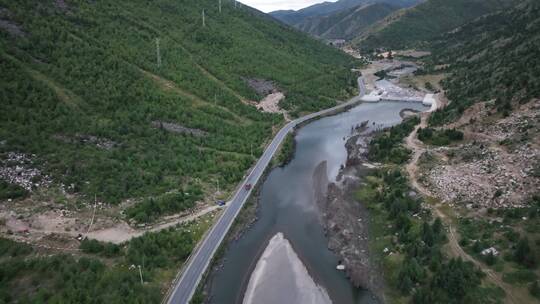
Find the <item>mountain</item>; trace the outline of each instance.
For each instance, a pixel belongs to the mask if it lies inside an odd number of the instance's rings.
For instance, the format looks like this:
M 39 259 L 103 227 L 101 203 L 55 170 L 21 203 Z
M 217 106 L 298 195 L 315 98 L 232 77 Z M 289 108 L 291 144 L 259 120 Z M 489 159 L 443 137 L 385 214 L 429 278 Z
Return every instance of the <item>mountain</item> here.
M 261 154 L 266 143 L 285 122 L 282 114 L 260 112 L 253 104 L 275 88 L 287 97 L 279 104 L 293 116 L 331 106 L 349 97 L 356 89 L 356 76 L 351 72 L 355 59 L 246 6 L 235 7 L 232 1 L 223 1 L 221 12 L 216 0 L 88 0 L 0 0 L 0 279 L 0 303 L 160 303 L 176 273 L 217 217 L 215 211 L 187 221 L 202 209 L 212 211 L 217 199 L 225 199 Z M 121 244 L 105 243 L 88 239 L 94 233 L 99 233 L 98 239 Z M 260 90 L 254 84 L 272 88 Z
M 378 21 L 384 18 L 401 7 L 385 3 L 377 3 L 368 5 L 362 5 L 348 9 L 341 10 L 332 14 L 323 16 L 315 16 L 306 18 L 301 22 L 294 25 L 300 30 L 315 36 L 327 39 L 343 39 L 348 40 L 354 38 Z
M 247 83 L 246 78 L 264 79 L 273 82 L 287 97 L 281 104 L 294 115 L 331 106 L 349 96 L 355 88 L 355 78 L 349 70 L 354 59 L 245 6 L 235 9 L 231 2 L 224 2 L 221 14 L 215 1 L 207 0 L 113 1 L 16 1 L 0 0 L 0 97 L 0 160 L 8 159 L 12 152 L 35 156 L 31 161 L 50 177 L 57 186 L 69 185 L 69 193 L 114 204 L 126 199 L 153 196 L 173 190 L 194 193 L 213 191 L 206 185 L 221 181 L 222 188 L 229 189 L 238 181 L 260 153 L 274 126 L 283 122 L 281 115 L 260 112 L 246 101 L 262 99 Z M 199 200 L 201 195 L 192 195 L 166 208 L 140 212 L 142 217 L 175 211 L 184 208 L 181 202 Z M 205 10 L 206 26 L 202 25 L 202 10 Z M 157 65 L 158 46 L 162 65 Z
M 498 110 L 507 114 L 514 107 L 518 105 L 540 97 L 540 59 L 537 55 L 540 48 L 540 4 L 535 1 L 528 1 L 519 5 L 515 8 L 484 16 L 439 38 L 432 43 L 431 48 L 434 54 L 432 61 L 426 69 L 434 69 L 444 63 L 449 65 L 443 71 L 451 74 L 444 82 L 446 94 L 452 103 L 443 110 L 435 113 L 432 117 L 432 123 L 438 124 L 454 120 L 460 116 L 464 110 L 473 104 L 482 101 L 493 101 Z
M 316 4 L 296 11 L 294 10 L 283 10 L 271 12 L 269 14 L 274 17 L 288 24 L 293 25 L 303 21 L 304 19 L 309 17 L 326 15 L 340 10 L 354 7 L 359 5 L 364 4 L 370 0 L 340 0 L 336 2 L 325 2 Z
M 271 12 L 270 15 L 287 24 L 292 25 L 297 25 L 304 22 L 306 18 L 329 15 L 343 10 L 365 5 L 377 3 L 386 3 L 402 7 L 408 7 L 416 4 L 423 0 L 339 0 L 335 2 L 325 2 L 313 5 L 296 11 L 292 10 L 284 10 Z
M 397 49 L 404 49 L 422 45 L 427 41 L 454 29 L 483 15 L 493 13 L 509 7 L 518 2 L 514 0 L 428 0 L 416 6 L 397 12 L 380 21 L 370 29 L 354 40 L 354 45 L 365 50 L 382 47 Z
M 514 6 L 480 17 L 432 39 L 424 45 L 433 55 L 414 60 L 421 63 L 422 68 L 406 78 L 408 85 L 430 87 L 429 91 L 437 90 L 430 83 L 442 84 L 443 91 L 440 100 L 443 107 L 433 113 L 426 112 L 376 136 L 368 146 L 368 157 L 377 162 L 400 162 L 399 158 L 391 156 L 401 149 L 411 149 L 402 160 L 408 164 L 395 171 L 385 169 L 376 175 L 388 184 L 374 183 L 369 189 L 358 192 L 358 199 L 372 203 L 377 189 L 385 189 L 384 193 L 392 193 L 396 188 L 406 193 L 408 185 L 423 196 L 445 203 L 433 208 L 434 222 L 444 223 L 450 233 L 440 239 L 441 243 L 429 241 L 431 249 L 409 250 L 427 234 L 412 231 L 435 231 L 440 229 L 430 229 L 424 219 L 414 219 L 423 212 L 398 211 L 398 215 L 392 215 L 396 198 L 390 194 L 387 200 L 382 199 L 371 210 L 382 206 L 384 220 L 378 226 L 382 228 L 400 222 L 407 222 L 409 237 L 397 239 L 398 246 L 391 256 L 382 256 L 382 265 L 395 265 L 385 276 L 388 289 L 384 299 L 389 303 L 498 303 L 508 301 L 520 303 L 538 303 L 538 258 L 540 244 L 528 241 L 538 236 L 540 201 L 540 88 L 540 1 L 521 1 Z M 525 270 L 529 271 L 530 279 L 517 281 L 507 279 L 510 275 Z M 395 229 L 376 236 L 381 239 L 394 235 Z M 429 273 L 420 280 L 408 273 Z M 454 250 L 443 252 L 443 243 L 449 243 Z M 404 257 L 398 264 L 392 264 L 398 254 Z M 505 236 L 506 231 L 516 231 L 514 237 Z M 504 218 L 505 225 L 491 224 Z M 496 256 L 496 260 L 488 261 L 485 256 Z M 460 282 L 462 287 L 456 288 L 453 282 Z M 452 214 L 457 221 L 451 220 L 446 214 Z M 526 247 L 526 254 L 521 253 L 521 247 Z M 481 272 L 493 274 L 484 277 Z M 396 187 L 401 182 L 405 187 Z M 495 289 L 505 291 L 498 294 Z

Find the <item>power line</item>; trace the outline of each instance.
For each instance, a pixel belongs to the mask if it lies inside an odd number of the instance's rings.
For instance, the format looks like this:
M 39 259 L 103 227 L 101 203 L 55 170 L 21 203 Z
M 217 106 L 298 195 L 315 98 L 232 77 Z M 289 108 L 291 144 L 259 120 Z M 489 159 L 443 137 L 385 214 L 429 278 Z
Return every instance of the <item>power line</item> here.
M 157 64 L 158 68 L 162 67 L 161 66 L 161 62 L 162 63 L 161 61 L 160 48 L 160 39 L 158 38 L 156 38 L 156 48 Z
M 204 28 L 206 26 L 205 21 L 205 11 L 203 8 L 202 13 L 202 24 Z

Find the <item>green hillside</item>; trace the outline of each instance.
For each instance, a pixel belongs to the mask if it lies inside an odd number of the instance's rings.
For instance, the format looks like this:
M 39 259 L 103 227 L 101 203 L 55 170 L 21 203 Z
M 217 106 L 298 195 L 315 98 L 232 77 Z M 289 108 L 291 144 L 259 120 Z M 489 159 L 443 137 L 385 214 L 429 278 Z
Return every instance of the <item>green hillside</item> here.
M 451 63 L 447 70 L 451 75 L 443 82 L 448 98 L 453 101 L 447 108 L 432 115 L 431 123 L 438 124 L 454 120 L 469 106 L 475 102 L 493 100 L 498 109 L 503 113 L 511 110 L 514 105 L 540 97 L 540 59 L 537 54 L 540 47 L 540 3 L 533 1 L 521 4 L 514 9 L 484 17 L 440 38 L 433 46 L 434 57 L 431 68 L 444 63 Z
M 313 111 L 334 105 L 336 99 L 344 100 L 354 92 L 355 80 L 350 72 L 351 58 L 246 7 L 235 9 L 231 1 L 223 1 L 222 13 L 218 12 L 217 1 L 204 0 L 112 1 L 55 0 L 41 1 L 16 1 L 0 0 L 0 156 L 13 151 L 36 155 L 36 162 L 55 182 L 73 186 L 69 191 L 115 203 L 127 198 L 151 196 L 175 189 L 196 195 L 182 198 L 183 206 L 189 206 L 200 194 L 205 182 L 212 183 L 217 179 L 226 187 L 233 187 L 262 151 L 263 144 L 271 135 L 272 126 L 282 123 L 282 116 L 261 113 L 241 101 L 245 99 L 258 100 L 262 97 L 246 85 L 244 78 L 260 78 L 273 81 L 288 97 L 282 104 L 294 114 Z M 160 40 L 161 67 L 157 65 L 156 38 Z M 179 131 L 170 133 L 163 123 L 175 124 Z M 157 214 L 180 208 L 170 205 L 167 210 L 159 209 Z M 206 14 L 206 27 L 202 26 L 202 10 Z
M 512 0 L 427 0 L 427 1 L 407 10 L 396 12 L 375 25 L 368 31 L 354 40 L 354 45 L 364 50 L 368 50 L 376 48 L 382 48 L 403 49 L 422 46 L 428 41 L 456 28 L 483 15 L 495 12 L 508 7 L 518 1 Z
M 386 3 L 378 3 L 365 6 L 364 5 L 350 9 L 342 10 L 336 13 L 326 16 L 317 16 L 304 19 L 301 23 L 295 25 L 298 29 L 316 36 L 328 39 L 351 39 L 357 36 L 370 26 L 400 8 Z

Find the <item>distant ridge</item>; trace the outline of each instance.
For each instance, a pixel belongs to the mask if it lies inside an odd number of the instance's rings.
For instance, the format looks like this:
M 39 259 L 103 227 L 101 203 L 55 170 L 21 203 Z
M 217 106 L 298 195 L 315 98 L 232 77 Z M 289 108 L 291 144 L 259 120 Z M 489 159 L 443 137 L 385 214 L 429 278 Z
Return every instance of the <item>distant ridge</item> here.
M 410 7 L 422 1 L 423 0 L 340 0 L 335 2 L 325 2 L 313 5 L 296 11 L 294 10 L 282 10 L 271 12 L 268 14 L 279 20 L 290 25 L 297 25 L 305 21 L 306 18 L 329 15 L 345 9 L 349 9 L 360 6 L 378 3 L 385 3 L 401 7 Z
M 342 10 L 327 16 L 317 16 L 306 18 L 302 22 L 295 25 L 298 29 L 315 36 L 327 39 L 342 39 L 349 40 L 354 38 L 378 21 L 384 18 L 402 7 L 386 3 L 376 3 L 374 4 L 364 5 Z
M 354 45 L 365 50 L 382 47 L 397 49 L 402 49 L 421 46 L 430 40 L 469 22 L 483 15 L 496 12 L 500 10 L 508 8 L 521 1 L 513 0 L 428 0 L 414 7 L 393 13 L 370 28 L 370 30 L 363 33 L 354 41 Z

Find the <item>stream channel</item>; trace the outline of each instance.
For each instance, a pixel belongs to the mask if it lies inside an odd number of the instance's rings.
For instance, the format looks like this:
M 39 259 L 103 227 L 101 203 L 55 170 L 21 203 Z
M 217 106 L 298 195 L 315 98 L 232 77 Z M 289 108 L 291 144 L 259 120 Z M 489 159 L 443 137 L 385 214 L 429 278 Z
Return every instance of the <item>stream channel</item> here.
M 356 288 L 350 283 L 343 272 L 336 270 L 339 258 L 327 248 L 328 242 L 325 236 L 313 191 L 313 173 L 318 164 L 326 160 L 329 181 L 334 181 L 347 156 L 345 141 L 351 132 L 351 128 L 367 120 L 370 129 L 392 126 L 401 122 L 400 111 L 406 108 L 422 111 L 426 109 L 421 103 L 384 101 L 377 103 L 363 103 L 345 112 L 317 120 L 306 125 L 297 130 L 295 155 L 289 164 L 282 168 L 276 168 L 271 171 L 261 187 L 259 204 L 257 213 L 258 219 L 239 239 L 228 245 L 223 262 L 223 266 L 213 274 L 210 284 L 210 302 L 218 304 L 241 303 L 252 273 L 271 238 L 281 232 L 290 243 L 314 281 L 327 292 L 332 302 L 338 304 L 367 303 L 377 303 L 372 294 L 367 290 Z M 287 299 L 289 291 L 273 286 L 263 286 L 275 295 L 275 299 L 259 299 L 258 303 L 284 303 L 282 299 Z M 280 267 L 280 265 L 267 265 L 271 267 Z M 283 274 L 287 273 L 288 269 L 283 269 Z

